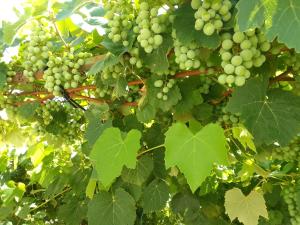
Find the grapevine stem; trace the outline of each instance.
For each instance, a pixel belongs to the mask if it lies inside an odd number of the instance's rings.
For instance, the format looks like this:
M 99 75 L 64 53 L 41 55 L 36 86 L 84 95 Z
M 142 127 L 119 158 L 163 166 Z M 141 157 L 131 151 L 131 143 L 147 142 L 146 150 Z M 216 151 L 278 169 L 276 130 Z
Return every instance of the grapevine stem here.
M 59 37 L 65 46 L 65 47 L 69 48 L 68 44 L 66 42 L 63 38 L 57 26 L 55 19 L 54 13 L 52 13 L 53 17 L 52 15 L 52 21 L 57 34 L 58 34 Z
M 160 145 L 154 147 L 141 152 L 137 155 L 137 158 L 139 158 L 143 155 L 157 149 L 164 147 L 164 144 Z
M 52 198 L 47 200 L 35 208 L 29 211 L 32 212 L 42 207 L 48 203 L 52 200 L 65 193 L 71 190 L 70 186 L 69 188 L 66 189 L 59 193 L 53 196 L 55 197 Z

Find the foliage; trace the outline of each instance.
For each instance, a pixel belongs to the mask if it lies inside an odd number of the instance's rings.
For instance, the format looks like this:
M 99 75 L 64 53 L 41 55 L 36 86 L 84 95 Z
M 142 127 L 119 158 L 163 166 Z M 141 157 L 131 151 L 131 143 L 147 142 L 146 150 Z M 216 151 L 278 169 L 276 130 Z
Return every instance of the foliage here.
M 2 21 L 0 32 L 0 224 L 109 225 L 217 225 L 300 225 L 300 91 L 299 0 L 175 0 L 141 1 L 121 0 L 85 1 L 75 0 L 55 1 L 25 0 L 15 8 L 16 21 Z M 15 55 L 10 55 L 12 48 L 17 50 Z

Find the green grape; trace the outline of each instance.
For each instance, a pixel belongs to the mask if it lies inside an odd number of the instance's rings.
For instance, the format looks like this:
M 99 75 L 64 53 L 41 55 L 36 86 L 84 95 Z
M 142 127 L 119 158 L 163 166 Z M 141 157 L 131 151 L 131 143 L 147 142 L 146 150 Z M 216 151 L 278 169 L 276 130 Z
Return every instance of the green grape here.
M 232 5 L 231 1 L 227 0 L 221 0 L 221 2 L 213 2 L 212 4 L 210 0 L 204 0 L 202 1 L 198 0 L 194 0 L 192 1 L 191 2 L 191 7 L 196 11 L 194 15 L 195 19 L 195 29 L 198 30 L 203 30 L 204 35 L 210 36 L 217 32 L 217 33 L 223 28 L 224 22 L 229 21 L 231 17 L 231 13 L 229 12 L 232 6 Z

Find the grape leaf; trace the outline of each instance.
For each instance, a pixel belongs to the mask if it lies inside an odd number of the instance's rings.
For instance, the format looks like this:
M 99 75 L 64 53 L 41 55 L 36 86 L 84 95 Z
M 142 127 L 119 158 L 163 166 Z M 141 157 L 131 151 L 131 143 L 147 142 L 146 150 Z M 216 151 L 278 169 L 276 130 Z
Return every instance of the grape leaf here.
M 214 163 L 223 164 L 227 164 L 228 162 L 225 136 L 221 127 L 215 124 L 209 124 L 199 131 L 198 133 L 194 134 L 182 123 L 173 124 L 166 133 L 165 148 L 166 146 L 165 159 L 167 168 L 174 166 L 178 166 L 179 168 L 184 174 L 192 191 L 194 192 L 210 174 Z
M 138 160 L 137 165 L 135 169 L 129 169 L 125 167 L 123 168 L 122 175 L 122 179 L 126 182 L 133 184 L 135 184 L 141 186 L 147 179 L 150 175 L 153 169 L 153 159 L 148 156 L 144 156 Z
M 56 20 L 62 20 L 67 18 L 71 16 L 75 11 L 79 9 L 83 6 L 89 1 L 85 0 L 69 0 L 67 4 L 63 3 L 58 4 L 54 4 L 54 7 L 60 10 L 57 14 L 56 16 Z
M 115 193 L 112 194 L 107 192 L 101 192 L 94 197 L 90 202 L 88 206 L 88 221 L 90 225 L 133 225 L 135 221 L 136 216 L 135 207 L 135 202 L 131 195 L 122 189 L 117 189 Z
M 111 54 L 107 54 L 105 58 L 103 60 L 103 58 L 98 61 L 89 69 L 88 74 L 89 75 L 93 75 L 97 74 L 103 70 L 104 68 L 115 65 L 116 64 L 119 62 L 119 58 Z
M 239 188 L 233 188 L 235 189 L 228 190 L 225 195 L 225 206 L 226 212 L 231 220 L 232 222 L 236 218 L 245 225 L 257 225 L 258 223 L 259 216 L 262 216 L 268 219 L 268 214 L 264 198 L 262 194 L 254 190 L 247 196 L 244 195 Z
M 136 165 L 136 158 L 137 152 L 140 147 L 140 143 L 141 133 L 137 130 L 132 130 L 124 137 L 121 132 L 118 128 L 107 128 L 98 139 L 95 144 L 90 154 L 90 157 L 96 169 L 99 179 L 105 187 L 109 187 L 115 178 L 122 174 L 121 172 L 124 165 L 129 168 L 134 169 Z
M 263 80 L 260 78 L 253 78 L 255 79 L 248 80 L 245 86 L 236 89 L 231 97 L 227 106 L 227 110 L 233 113 L 241 113 L 240 117 L 246 127 L 254 137 L 255 143 L 260 144 L 264 143 L 269 144 L 277 142 L 281 145 L 287 145 L 293 137 L 300 132 L 300 126 L 298 122 L 300 119 L 300 97 L 296 96 L 289 92 L 277 89 L 273 89 L 267 92 L 268 83 L 267 79 Z
M 251 28 L 260 27 L 265 25 L 265 31 L 267 38 L 271 41 L 278 37 L 278 41 L 286 44 L 290 48 L 294 48 L 300 53 L 300 44 L 298 40 L 300 33 L 300 2 L 297 0 L 255 0 L 251 1 L 245 0 L 241 0 L 237 5 L 238 12 L 237 16 L 237 20 L 241 30 L 243 31 Z
M 195 41 L 203 47 L 211 48 L 213 49 L 217 48 L 220 44 L 220 39 L 219 35 L 215 32 L 212 36 L 208 36 L 206 35 L 201 31 L 199 31 L 195 30 L 195 20 L 194 15 L 195 11 L 191 8 L 191 4 L 190 3 L 186 3 L 180 7 L 175 11 L 175 17 L 176 15 L 173 25 L 173 27 L 176 31 L 176 36 L 181 43 L 185 45 L 189 44 L 190 42 Z
M 248 146 L 251 150 L 256 151 L 256 148 L 253 141 L 253 137 L 252 135 L 248 130 L 241 126 L 236 126 L 238 127 L 233 127 L 232 130 L 233 137 L 239 141 L 245 149 L 246 149 Z
M 9 45 L 12 44 L 20 28 L 22 27 L 26 24 L 27 20 L 31 15 L 32 12 L 32 8 L 30 7 L 26 7 L 22 15 L 20 15 L 20 12 L 16 12 L 19 14 L 18 22 L 17 20 L 15 23 L 4 21 L 2 22 L 3 32 L 3 39 L 5 43 Z
M 24 104 L 17 108 L 17 111 L 18 115 L 22 120 L 27 121 L 25 120 L 29 121 L 33 119 L 37 108 L 41 105 L 40 104 L 36 102 L 32 103 Z
M 154 75 L 147 79 L 146 83 L 147 91 L 146 102 L 151 105 L 156 109 L 160 109 L 165 112 L 170 110 L 173 106 L 177 104 L 181 98 L 181 95 L 180 90 L 177 85 L 175 85 L 171 88 L 167 94 L 168 98 L 169 99 L 165 101 L 157 98 L 157 93 L 161 92 L 161 88 L 158 88 L 154 86 L 154 82 L 162 77 Z
M 164 208 L 169 198 L 169 192 L 168 187 L 164 181 L 156 179 L 157 180 L 152 181 L 145 189 L 142 195 L 142 206 L 145 213 L 149 213 L 151 212 L 160 210 Z
M 68 199 L 67 203 L 62 205 L 58 208 L 58 217 L 65 222 L 66 225 L 80 225 L 83 219 L 85 219 L 87 211 L 87 207 L 86 203 L 74 197 L 70 198 L 72 199 Z
M 127 87 L 127 81 L 125 77 L 118 77 L 114 85 L 114 89 L 112 95 L 113 100 L 115 98 L 119 98 L 123 96 L 126 96 L 127 92 L 128 94 Z
M 147 105 L 141 108 L 138 108 L 136 111 L 136 116 L 139 121 L 144 123 L 148 123 L 149 122 L 153 119 L 154 119 L 157 111 L 156 111 L 155 107 L 149 104 L 147 104 Z
M 197 212 L 199 209 L 200 211 L 200 206 L 199 202 L 195 196 L 189 193 L 176 193 L 178 194 L 174 195 L 170 204 L 172 210 L 176 213 L 180 213 L 181 215 L 185 215 L 185 213 L 189 210 Z
M 0 91 L 4 88 L 6 84 L 7 74 L 7 66 L 5 65 L 6 64 L 1 62 L 0 65 Z
M 168 71 L 169 66 L 169 62 L 167 56 L 168 52 L 169 52 L 173 45 L 173 41 L 171 37 L 169 36 L 164 35 L 163 38 L 163 43 L 157 49 L 153 50 L 153 52 L 149 54 L 148 54 L 143 51 L 141 52 L 141 56 L 140 56 L 146 66 L 150 68 L 152 72 L 157 73 L 164 72 Z

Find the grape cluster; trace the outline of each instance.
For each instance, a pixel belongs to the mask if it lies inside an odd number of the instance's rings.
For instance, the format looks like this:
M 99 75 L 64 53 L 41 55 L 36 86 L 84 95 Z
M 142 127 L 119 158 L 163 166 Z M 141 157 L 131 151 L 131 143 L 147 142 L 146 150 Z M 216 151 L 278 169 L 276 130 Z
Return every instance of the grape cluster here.
M 108 33 L 108 38 L 112 40 L 114 43 L 121 42 L 125 47 L 129 46 L 128 35 L 133 25 L 133 20 L 134 16 L 133 11 L 133 7 L 131 1 L 125 0 L 119 0 L 115 1 L 105 1 L 104 5 L 106 10 L 107 11 L 106 16 L 109 22 L 107 23 L 108 27 L 106 31 L 107 35 Z
M 105 98 L 103 97 L 112 95 L 112 91 L 107 85 L 105 86 L 100 87 L 102 88 L 97 88 L 95 92 L 96 92 L 96 97 Z
M 110 84 L 115 83 L 111 81 L 118 79 L 118 78 L 126 75 L 124 66 L 120 63 L 116 64 L 111 66 L 105 67 L 101 74 L 101 80 L 104 82 L 102 83 Z
M 291 219 L 290 218 L 291 225 L 299 225 L 300 223 L 300 209 L 299 205 L 296 200 L 299 195 L 300 191 L 300 180 L 298 180 L 295 185 L 291 185 L 287 187 L 286 187 L 282 190 L 283 198 L 286 203 L 288 207 L 288 209 Z
M 300 73 L 300 54 L 288 52 L 286 53 L 285 53 L 283 57 L 284 57 L 284 65 L 286 65 L 286 66 L 291 68 L 294 72 L 295 74 L 299 75 Z
M 168 94 L 170 90 L 174 85 L 175 84 L 175 80 L 173 79 L 171 79 L 165 82 L 162 80 L 156 80 L 154 83 L 154 87 L 162 89 L 161 90 L 161 91 L 157 93 L 157 98 L 163 100 L 163 101 L 167 101 L 168 99 Z
M 142 68 L 143 64 L 142 66 L 142 60 L 140 58 L 139 50 L 138 46 L 136 46 L 132 47 L 129 51 L 130 56 L 131 56 L 129 60 L 129 63 L 132 65 L 137 67 L 138 68 Z
M 200 80 L 202 84 L 200 88 L 199 87 L 199 91 L 203 94 L 208 94 L 211 86 L 212 84 L 212 80 L 205 76 L 201 76 L 200 79 Z
M 201 63 L 199 58 L 200 54 L 200 50 L 198 45 L 194 42 L 189 43 L 188 45 L 184 45 L 177 39 L 176 38 L 176 34 L 175 30 L 172 32 L 172 36 L 174 40 L 175 62 L 180 66 L 178 67 L 182 70 L 197 69 L 201 66 Z
M 230 125 L 234 125 L 239 123 L 239 114 L 233 114 L 227 111 L 225 107 L 221 106 L 219 107 L 221 108 L 219 108 L 221 112 L 220 111 L 220 115 L 217 121 L 217 123 L 221 124 L 222 126 L 223 124 Z
M 50 50 L 53 46 L 53 43 L 51 41 L 55 36 L 55 32 L 53 28 L 45 18 L 36 21 L 32 21 L 32 28 L 28 43 L 26 43 L 22 53 L 24 70 L 23 73 L 25 77 L 27 77 L 30 82 L 33 82 L 35 79 L 34 75 L 37 71 L 42 70 L 47 66 L 47 62 L 51 54 Z
M 140 10 L 136 19 L 136 21 L 137 25 L 134 27 L 133 31 L 138 34 L 137 39 L 141 46 L 145 51 L 146 53 L 150 53 L 155 49 L 160 46 L 163 42 L 163 36 L 160 34 L 163 33 L 166 29 L 166 24 L 168 20 L 168 16 L 166 14 L 158 15 L 158 7 L 152 7 L 150 10 L 150 6 L 148 2 L 141 2 L 140 6 Z
M 47 63 L 48 69 L 44 72 L 43 77 L 45 81 L 45 87 L 49 92 L 53 92 L 54 95 L 59 96 L 61 91 L 60 85 L 66 89 L 71 88 L 76 88 L 83 81 L 84 77 L 81 75 L 80 68 L 82 66 L 86 63 L 87 58 L 91 57 L 91 54 L 84 52 L 74 53 L 74 50 L 72 48 L 67 52 L 63 52 L 62 56 L 54 55 L 50 56 Z
M 272 157 L 275 159 L 276 159 L 288 162 L 297 161 L 298 161 L 300 167 L 300 137 L 298 136 L 294 138 L 288 146 L 277 148 L 276 147 L 272 153 Z
M 233 36 L 229 33 L 224 33 L 222 36 L 222 47 L 220 51 L 222 62 L 221 66 L 223 67 L 225 73 L 220 75 L 218 79 L 219 83 L 223 84 L 227 83 L 230 87 L 233 83 L 237 86 L 244 86 L 246 79 L 251 76 L 250 70 L 253 66 L 255 67 L 259 67 L 265 62 L 266 58 L 262 53 L 266 52 L 270 49 L 271 45 L 267 40 L 264 34 L 256 30 L 252 29 L 245 32 L 241 32 L 236 28 Z
M 195 25 L 195 29 L 198 30 L 203 30 L 204 34 L 210 36 L 214 34 L 215 32 L 219 32 L 222 29 L 224 22 L 228 21 L 231 19 L 231 15 L 230 10 L 232 6 L 232 4 L 230 0 L 213 1 L 209 0 L 192 0 L 191 5 L 194 10 L 197 10 L 194 16 L 196 20 Z
M 84 113 L 81 109 L 77 108 L 73 108 L 71 105 L 56 101 L 48 101 L 44 106 L 40 107 L 36 110 L 37 118 L 38 123 L 36 128 L 38 132 L 42 135 L 46 133 L 49 133 L 57 137 L 64 137 L 66 141 L 72 141 L 78 138 L 78 137 L 82 132 L 81 125 L 82 127 L 82 120 L 84 120 Z

